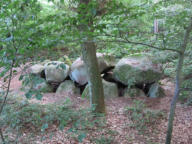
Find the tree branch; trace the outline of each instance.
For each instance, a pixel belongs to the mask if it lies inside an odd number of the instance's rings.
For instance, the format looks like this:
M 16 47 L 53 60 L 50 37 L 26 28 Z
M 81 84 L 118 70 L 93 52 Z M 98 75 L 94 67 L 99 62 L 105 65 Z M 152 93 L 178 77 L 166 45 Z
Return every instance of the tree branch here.
M 126 38 L 121 38 L 121 40 L 116 39 L 118 38 L 118 37 L 110 35 L 111 34 L 107 34 L 103 36 L 116 38 L 115 40 L 105 41 L 106 42 L 115 42 L 128 43 L 136 45 L 141 45 L 149 47 L 154 49 L 161 50 L 166 50 L 173 51 L 179 53 L 181 53 L 181 51 L 179 50 L 168 48 L 161 48 L 153 45 L 140 42 L 137 42 L 131 41 Z
M 180 91 L 192 91 L 192 88 L 180 88 Z
M 139 45 L 147 46 L 148 47 L 159 50 L 168 50 L 176 52 L 181 53 L 181 51 L 175 49 L 167 48 L 161 48 L 148 44 L 139 42 L 135 42 L 128 40 L 126 40 L 127 42 L 132 44 Z

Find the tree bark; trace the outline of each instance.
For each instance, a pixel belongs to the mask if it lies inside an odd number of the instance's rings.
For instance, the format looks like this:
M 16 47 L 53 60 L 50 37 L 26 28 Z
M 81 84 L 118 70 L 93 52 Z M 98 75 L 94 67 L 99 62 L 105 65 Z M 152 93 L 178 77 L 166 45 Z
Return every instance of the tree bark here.
M 88 85 L 89 83 L 90 101 L 91 106 L 94 106 L 94 111 L 98 113 L 105 113 L 105 109 L 104 96 L 103 87 L 101 78 L 98 65 L 96 54 L 96 47 L 95 43 L 90 41 L 91 42 L 85 42 L 82 44 L 82 48 L 83 52 L 82 51 L 84 61 L 87 68 L 87 70 L 89 78 Z
M 179 56 L 177 67 L 176 76 L 176 85 L 175 89 L 174 96 L 171 103 L 169 117 L 167 132 L 166 140 L 166 144 L 171 144 L 172 132 L 173 128 L 174 114 L 175 116 L 176 102 L 177 102 L 180 91 L 180 88 L 182 84 L 182 71 L 184 58 L 184 54 L 188 43 L 189 37 L 190 39 L 190 34 L 192 30 L 192 17 L 189 25 L 187 29 L 186 30 L 183 43 L 181 46 Z
M 81 45 L 83 58 L 85 65 L 86 66 L 89 79 L 88 81 L 89 87 L 90 97 L 90 101 L 91 107 L 94 106 L 94 112 L 99 113 L 105 113 L 104 93 L 103 89 L 102 80 L 100 75 L 98 63 L 96 55 L 96 45 L 94 41 L 93 42 L 93 37 L 88 34 L 88 33 L 92 33 L 94 32 L 93 25 L 93 18 L 95 18 L 91 16 L 89 9 L 87 9 L 86 13 L 85 10 L 80 10 L 79 14 L 82 16 L 79 16 L 83 19 L 84 19 L 88 20 L 86 24 L 84 23 L 80 24 L 79 30 L 83 33 L 85 33 L 85 37 L 86 37 L 83 41 Z M 84 4 L 88 5 L 91 0 L 80 0 L 80 4 Z

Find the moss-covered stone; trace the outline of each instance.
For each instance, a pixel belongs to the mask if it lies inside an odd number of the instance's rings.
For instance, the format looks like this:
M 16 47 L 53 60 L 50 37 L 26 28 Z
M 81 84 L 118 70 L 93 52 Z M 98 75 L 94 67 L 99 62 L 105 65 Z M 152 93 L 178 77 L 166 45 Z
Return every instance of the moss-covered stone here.
M 45 74 L 47 82 L 60 82 L 64 81 L 64 79 L 68 76 L 69 72 L 69 66 L 63 62 L 57 61 L 50 61 L 52 62 L 47 62 L 49 63 L 45 64 Z
M 70 77 L 71 79 L 81 85 L 83 85 L 87 83 L 88 81 L 88 76 L 86 68 L 84 63 L 81 57 L 77 59 L 76 59 L 71 66 Z M 99 71 L 102 72 L 107 69 L 113 66 L 114 66 L 114 60 L 112 56 L 111 57 L 108 55 L 100 53 L 97 53 L 97 58 L 99 67 Z
M 42 70 L 43 72 L 45 68 L 44 65 L 40 64 L 36 64 L 32 66 L 29 68 L 29 71 L 31 74 L 38 75 L 40 76 L 42 72 Z
M 136 84 L 147 83 L 151 83 L 157 81 L 161 78 L 162 75 L 161 66 L 160 64 L 154 64 L 149 58 L 145 57 L 127 57 L 129 58 L 124 58 L 119 61 L 115 67 L 114 72 L 114 78 L 122 83 L 126 85 Z
M 37 91 L 44 93 L 54 92 L 53 91 L 53 87 L 49 84 L 46 82 L 46 80 L 38 76 L 32 76 L 34 77 L 30 80 L 28 80 L 27 85 L 24 81 L 23 85 L 24 84 L 22 88 L 24 91 L 34 90 Z
M 155 84 L 152 84 L 149 90 L 148 95 L 150 98 L 156 98 L 163 97 L 165 95 L 164 91 L 160 86 L 158 83 L 153 83 Z
M 116 84 L 114 83 L 108 82 L 104 80 L 102 80 L 104 91 L 104 95 L 105 99 L 118 97 L 118 88 Z M 89 98 L 89 85 L 87 85 L 82 94 L 82 97 L 85 98 Z
M 80 94 L 80 89 L 74 86 L 76 85 L 70 80 L 67 80 L 65 81 L 59 85 L 59 86 L 56 91 L 57 94 L 65 93 L 76 94 Z

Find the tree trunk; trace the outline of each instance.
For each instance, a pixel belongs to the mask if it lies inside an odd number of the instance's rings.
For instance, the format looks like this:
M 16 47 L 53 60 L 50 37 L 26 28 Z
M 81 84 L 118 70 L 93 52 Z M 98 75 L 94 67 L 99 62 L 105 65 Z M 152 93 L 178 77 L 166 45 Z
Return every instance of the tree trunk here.
M 166 144 L 171 144 L 172 133 L 173 127 L 174 116 L 175 114 L 176 102 L 177 102 L 180 91 L 180 89 L 182 82 L 182 71 L 184 58 L 184 54 L 187 46 L 188 41 L 190 37 L 190 33 L 192 29 L 192 17 L 190 23 L 190 24 L 187 29 L 185 33 L 183 44 L 181 46 L 181 50 L 180 48 L 181 52 L 179 54 L 179 58 L 177 67 L 176 76 L 176 85 L 173 99 L 172 100 L 170 110 L 168 125 L 167 132 L 166 140 Z
M 82 44 L 82 48 L 83 52 L 82 51 L 84 61 L 87 68 L 87 70 L 89 77 L 89 86 L 90 98 L 90 102 L 91 106 L 95 106 L 94 107 L 95 112 L 100 113 L 105 113 L 104 95 L 102 82 L 99 70 L 96 54 L 96 47 L 95 43 L 90 41 L 91 42 L 85 42 Z
M 84 9 L 80 9 L 79 11 L 79 15 L 80 19 L 84 19 L 86 21 L 83 21 L 80 25 L 79 29 L 83 34 L 84 35 L 82 45 L 81 43 L 83 59 L 85 63 L 87 69 L 89 80 L 88 80 L 90 96 L 90 102 L 91 106 L 94 106 L 94 112 L 99 113 L 105 113 L 104 93 L 103 89 L 102 80 L 100 74 L 98 63 L 96 55 L 96 46 L 94 42 L 93 41 L 93 37 L 89 34 L 94 32 L 93 23 L 94 16 L 90 13 L 92 11 L 88 8 Z M 83 4 L 88 5 L 91 0 L 80 0 L 80 5 Z

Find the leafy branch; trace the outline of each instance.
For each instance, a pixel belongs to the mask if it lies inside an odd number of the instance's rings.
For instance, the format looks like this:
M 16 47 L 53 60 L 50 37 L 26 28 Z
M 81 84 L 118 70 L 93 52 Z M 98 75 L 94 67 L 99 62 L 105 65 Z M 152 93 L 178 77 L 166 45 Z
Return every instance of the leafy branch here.
M 101 41 L 108 42 L 114 42 L 127 43 L 137 45 L 141 45 L 149 47 L 154 49 L 161 50 L 167 50 L 179 53 L 181 53 L 181 51 L 176 49 L 168 48 L 163 48 L 159 47 L 149 44 L 140 42 L 130 41 L 130 40 L 126 38 L 122 38 L 122 36 L 120 40 L 117 39 L 118 37 L 108 34 L 104 35 L 104 36 L 117 38 L 114 40 L 103 40 Z

